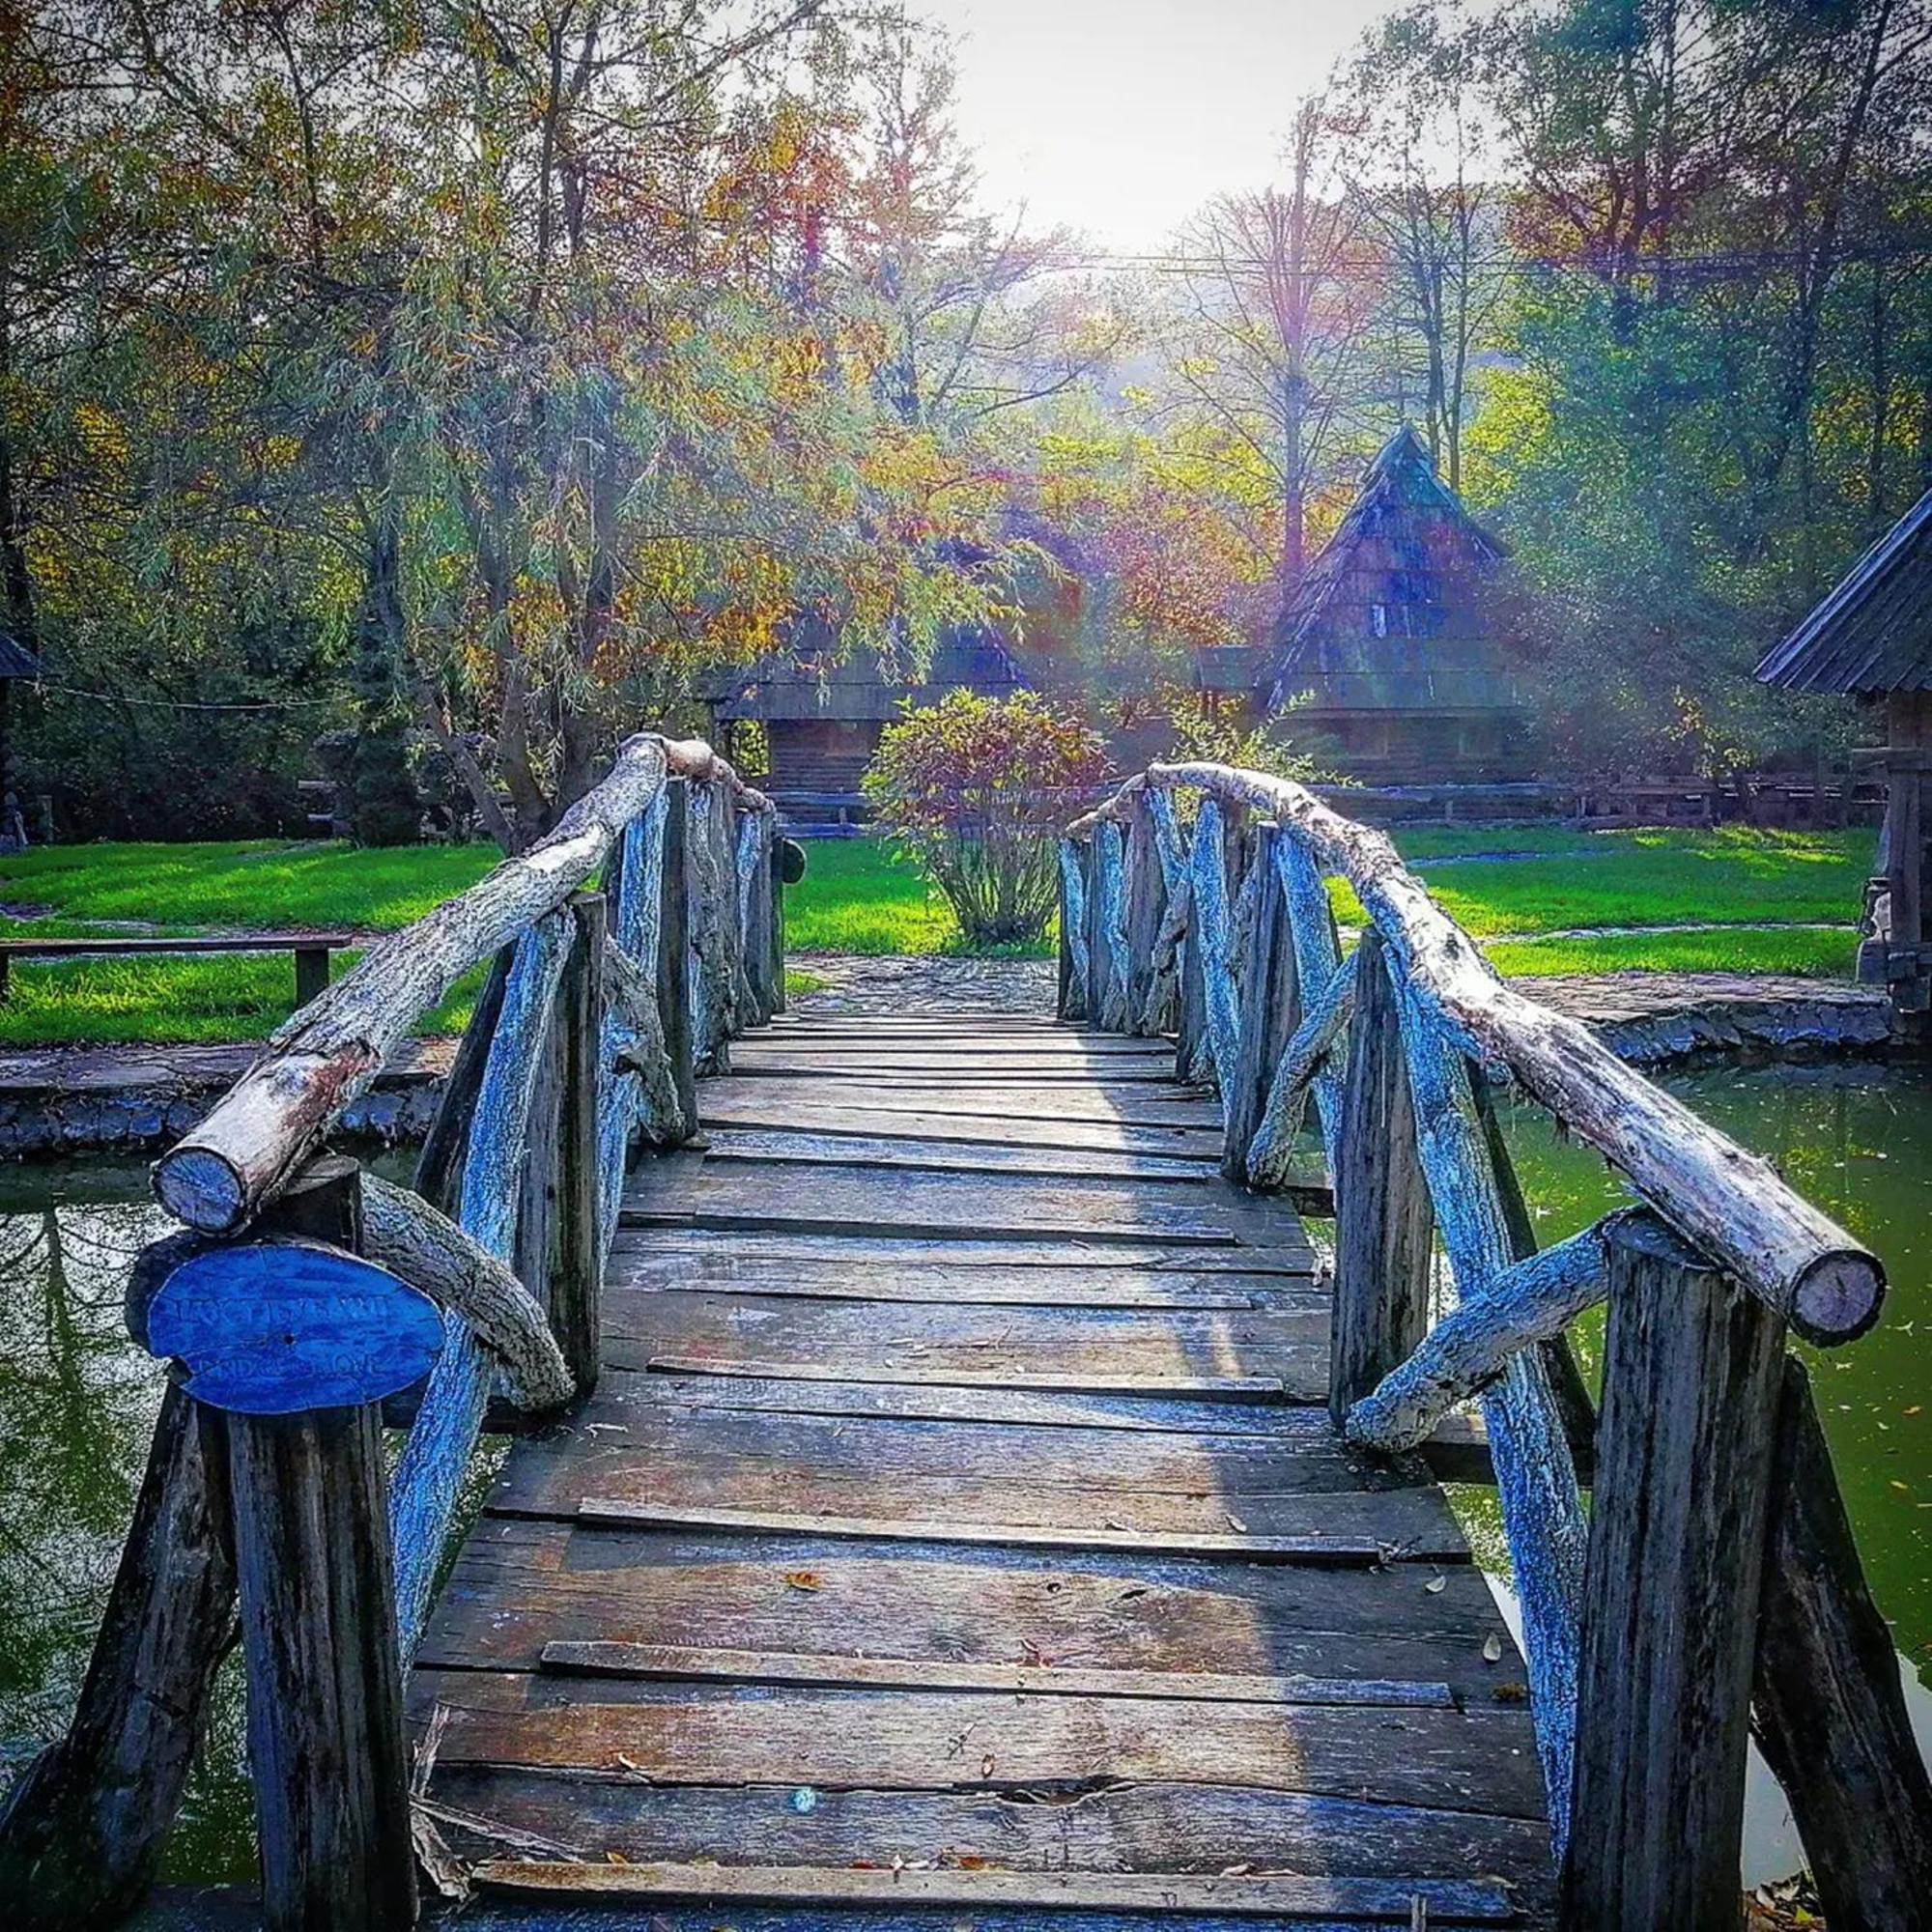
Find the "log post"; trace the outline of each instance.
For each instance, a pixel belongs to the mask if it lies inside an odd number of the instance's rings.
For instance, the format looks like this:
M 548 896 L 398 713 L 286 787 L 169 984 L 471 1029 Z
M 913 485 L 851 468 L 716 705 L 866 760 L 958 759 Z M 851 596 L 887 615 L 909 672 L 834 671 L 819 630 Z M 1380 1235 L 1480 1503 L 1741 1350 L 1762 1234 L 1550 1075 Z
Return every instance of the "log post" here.
M 785 856 L 780 824 L 773 814 L 766 865 L 766 885 L 769 895 L 766 934 L 769 961 L 770 1012 L 774 1017 L 786 1011 L 786 964 L 784 910 Z
M 1088 1022 L 1096 1029 L 1112 1031 L 1117 1014 L 1112 1010 L 1112 988 L 1119 970 L 1108 914 L 1111 895 L 1116 888 L 1115 873 L 1121 862 L 1118 828 L 1110 826 L 1097 827 L 1088 846 L 1087 937 Z
M 132 1520 L 79 1699 L 66 1735 L 33 1762 L 0 1805 L 0 1891 L 14 1932 L 70 1932 L 72 1927 L 113 1923 L 138 1905 L 153 1880 L 183 1794 L 217 1666 L 235 1641 L 235 1574 L 228 1493 L 225 1418 L 170 1385 L 163 1399 Z
M 294 949 L 295 1006 L 298 1009 L 307 1005 L 327 989 L 328 983 L 329 949 L 326 946 L 298 946 Z
M 386 1513 L 380 1405 L 273 1415 L 231 1414 L 227 1419 L 236 1553 L 247 1683 L 248 1751 L 256 1793 L 266 1932 L 388 1932 L 414 1924 L 416 1910 L 398 1643 Z M 302 1235 L 355 1254 L 360 1247 L 358 1174 L 353 1162 L 325 1159 L 297 1179 L 264 1217 L 265 1232 Z
M 690 826 L 690 786 L 688 781 L 672 780 L 667 787 L 661 870 L 662 902 L 658 925 L 658 954 L 655 971 L 665 1047 L 687 1133 L 695 1129 L 697 1118 L 696 1094 L 696 1051 L 691 995 L 691 912 L 688 837 Z M 645 970 L 652 970 L 652 962 L 644 961 Z
M 1783 1362 L 1753 1681 L 1754 1727 L 1761 1747 L 1790 1804 L 1831 1932 L 1887 1932 L 1915 1923 L 1932 1899 L 1932 1785 L 1905 1707 L 1893 1636 L 1869 1593 L 1804 1365 L 1794 1355 Z
M 1159 1030 L 1150 1026 L 1149 1003 L 1153 981 L 1153 952 L 1167 905 L 1167 895 L 1151 804 L 1147 793 L 1136 794 L 1131 807 L 1125 857 L 1126 874 L 1127 1030 L 1139 1036 Z
M 770 923 L 773 914 L 772 871 L 773 854 L 769 813 L 753 828 L 757 846 L 743 895 L 745 969 L 753 997 L 752 1020 L 760 1025 L 768 1021 L 775 1010 L 775 978 Z
M 1606 1226 L 1610 1306 L 1581 1638 L 1573 1831 L 1561 1879 L 1563 1932 L 1623 1932 L 1632 1926 L 1669 1926 L 1673 1932 L 1736 1932 L 1741 1922 L 1740 1858 L 1750 1687 L 1785 1324 L 1736 1279 L 1700 1256 L 1653 1214 L 1634 1209 Z
M 595 1388 L 600 1359 L 600 1304 L 603 1248 L 600 1227 L 599 1055 L 605 1008 L 607 904 L 602 895 L 581 894 L 572 903 L 576 939 L 564 973 L 558 1003 L 562 1059 L 556 1140 L 558 1183 L 549 1297 L 549 1319 L 581 1398 Z
M 1276 1065 L 1301 1019 L 1299 986 L 1275 848 L 1281 836 L 1272 826 L 1261 825 L 1254 831 L 1252 916 L 1244 939 L 1240 972 L 1241 1001 L 1234 1075 L 1223 1094 L 1224 1128 L 1223 1175 L 1239 1185 L 1248 1183 L 1248 1151 L 1266 1105 Z
M 1337 1208 L 1335 1288 L 1331 1324 L 1330 1409 L 1338 1429 L 1350 1408 L 1411 1352 L 1427 1331 L 1433 1217 L 1430 1195 L 1417 1151 L 1415 1122 L 1396 999 L 1380 935 L 1373 926 L 1363 933 L 1356 962 L 1356 1003 L 1350 1029 L 1334 1178 Z
M 514 949 L 507 946 L 497 954 L 460 1041 L 428 1133 L 419 1151 L 412 1180 L 415 1191 L 440 1212 L 453 1215 L 459 1196 L 462 1171 L 479 1085 L 501 1009 Z
M 1063 1021 L 1088 1020 L 1096 1009 L 1092 995 L 1091 953 L 1088 935 L 1089 908 L 1093 898 L 1093 844 L 1063 839 L 1060 844 L 1059 990 L 1057 1011 Z

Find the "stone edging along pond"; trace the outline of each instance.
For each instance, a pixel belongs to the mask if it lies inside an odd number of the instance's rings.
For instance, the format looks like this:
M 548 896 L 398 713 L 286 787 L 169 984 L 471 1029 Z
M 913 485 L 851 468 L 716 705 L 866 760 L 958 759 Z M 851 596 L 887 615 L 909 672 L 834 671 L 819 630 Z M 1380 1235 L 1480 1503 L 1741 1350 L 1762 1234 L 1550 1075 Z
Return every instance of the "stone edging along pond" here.
M 1880 989 L 1773 976 L 1625 973 L 1613 975 L 1519 980 L 1521 989 L 1593 1026 L 1626 1061 L 1651 1068 L 1735 1059 L 1824 1058 L 1882 1052 L 1890 1041 L 1887 1002 Z M 219 1045 L 58 1047 L 0 1054 L 0 1157 L 46 1158 L 92 1152 L 137 1154 L 158 1151 L 191 1127 L 257 1055 L 252 1043 Z M 987 1006 L 1043 1010 L 1050 1002 L 1053 967 L 1047 961 L 836 957 L 803 960 L 827 985 L 795 1003 L 801 1013 Z M 392 1146 L 418 1140 L 426 1132 L 455 1044 L 450 1038 L 417 1040 L 344 1116 L 343 1137 L 364 1146 Z M 1003 998 L 989 997 L 989 968 L 999 969 Z

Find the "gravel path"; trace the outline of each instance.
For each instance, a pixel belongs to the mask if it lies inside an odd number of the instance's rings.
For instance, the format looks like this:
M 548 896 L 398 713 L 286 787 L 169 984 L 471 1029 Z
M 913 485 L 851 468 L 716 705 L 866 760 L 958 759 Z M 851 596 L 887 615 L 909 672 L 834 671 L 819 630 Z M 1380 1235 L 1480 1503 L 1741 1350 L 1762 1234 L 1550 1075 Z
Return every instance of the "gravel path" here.
M 1871 1049 L 1885 1043 L 1889 1031 L 1888 1007 L 1881 989 L 1786 976 L 1627 972 L 1605 975 L 1535 977 L 1515 981 L 1522 991 L 1595 1027 L 1617 1052 L 1639 1065 L 1658 1065 L 1714 1052 Z M 828 982 L 822 990 L 794 997 L 792 1008 L 800 1013 L 952 1012 L 967 1009 L 1045 1015 L 1052 1013 L 1058 970 L 1051 959 L 802 954 L 792 964 Z

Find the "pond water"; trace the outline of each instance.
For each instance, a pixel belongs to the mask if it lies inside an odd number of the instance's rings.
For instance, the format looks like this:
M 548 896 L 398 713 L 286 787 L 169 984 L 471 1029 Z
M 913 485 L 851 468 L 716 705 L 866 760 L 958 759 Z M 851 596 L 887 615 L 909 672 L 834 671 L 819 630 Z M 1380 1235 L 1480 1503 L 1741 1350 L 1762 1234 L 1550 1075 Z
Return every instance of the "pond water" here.
M 161 1387 L 158 1367 L 127 1341 L 121 1298 L 131 1256 L 171 1225 L 149 1201 L 141 1169 L 91 1164 L 0 1170 L 0 1786 L 61 1730 L 77 1692 L 130 1512 Z M 1777 1159 L 1795 1185 L 1861 1236 L 1884 1258 L 1893 1284 L 1884 1321 L 1875 1333 L 1843 1351 L 1809 1351 L 1822 1410 L 1873 1588 L 1902 1652 L 1932 1685 L 1932 1070 L 1850 1064 L 1699 1073 L 1668 1081 L 1687 1101 L 1744 1143 Z M 251 1804 L 245 1780 L 240 1675 L 231 1659 L 165 1873 L 179 1881 L 243 1880 L 253 1876 Z M 1559 1140 L 1541 1117 L 1525 1112 L 1509 1124 L 1520 1174 L 1547 1241 L 1577 1231 L 1621 1197 L 1614 1179 L 1587 1149 Z M 1747 1877 L 1773 1877 L 1792 1863 L 1776 1794 L 1759 1784 Z M 1506 1568 L 1492 1494 L 1476 1490 L 1460 1495 L 1478 1553 L 1499 1574 Z M 1602 1321 L 1583 1325 L 1578 1344 L 1588 1371 L 1598 1367 Z M 1932 1736 L 1932 1693 L 1919 1692 L 1914 1715 Z
M 1870 1583 L 1901 1650 L 1932 1685 L 1932 1066 L 1845 1062 L 1706 1071 L 1669 1077 L 1663 1083 L 1695 1111 L 1745 1146 L 1775 1159 L 1791 1185 L 1863 1240 L 1884 1262 L 1890 1283 L 1882 1321 L 1870 1335 L 1841 1350 L 1821 1350 L 1802 1347 Z M 1558 1137 L 1541 1111 L 1523 1109 L 1508 1123 L 1513 1155 L 1545 1245 L 1577 1232 L 1626 1197 L 1616 1178 L 1588 1147 Z M 1599 1374 L 1604 1325 L 1601 1314 L 1577 1325 L 1576 1343 L 1587 1376 Z

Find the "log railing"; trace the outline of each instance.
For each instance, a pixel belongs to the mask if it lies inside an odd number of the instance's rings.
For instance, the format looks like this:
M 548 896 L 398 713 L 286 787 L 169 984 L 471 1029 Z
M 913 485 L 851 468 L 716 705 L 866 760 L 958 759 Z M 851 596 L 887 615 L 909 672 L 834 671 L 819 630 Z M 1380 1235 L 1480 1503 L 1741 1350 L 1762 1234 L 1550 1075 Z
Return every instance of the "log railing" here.
M 179 1804 L 216 1664 L 241 1633 L 268 1928 L 356 1932 L 413 1923 L 416 1865 L 440 1868 L 435 1823 L 410 1794 L 401 1677 L 423 1634 L 480 1433 L 587 1394 L 598 1375 L 598 1293 L 633 1145 L 675 1146 L 696 1131 L 695 1079 L 724 1065 L 730 1037 L 782 1009 L 782 923 L 774 810 L 704 745 L 641 735 L 547 838 L 387 940 L 293 1016 L 196 1129 L 156 1163 L 155 1193 L 188 1229 L 142 1255 L 128 1300 L 135 1338 L 174 1364 L 139 1503 L 73 1724 L 15 1785 L 0 1817 L 0 1893 L 30 1927 L 105 1923 L 139 1901 Z M 465 975 L 489 966 L 409 1190 L 324 1152 L 330 1130 L 406 1036 Z M 391 1478 L 384 1475 L 384 1417 L 409 1428 Z
M 1889 1634 L 1864 1586 L 1802 1367 L 1784 1354 L 1787 1328 L 1824 1348 L 1852 1342 L 1877 1320 L 1886 1283 L 1878 1260 L 1752 1156 L 1617 1059 L 1587 1029 L 1506 985 L 1378 831 L 1348 819 L 1292 781 L 1202 762 L 1151 767 L 1069 827 L 1061 846 L 1061 1014 L 1112 1031 L 1175 1037 L 1177 1074 L 1219 1091 L 1228 1176 L 1257 1189 L 1285 1186 L 1295 1137 L 1311 1104 L 1331 1178 L 1336 1220 L 1330 1403 L 1339 1428 L 1364 1449 L 1477 1463 L 1497 1488 L 1521 1614 L 1532 1707 L 1567 1932 L 1737 1927 L 1746 1747 L 1752 1721 L 1793 1805 L 1832 1926 L 1904 1927 L 1932 1889 L 1932 1790 L 1910 1734 Z M 1539 1103 L 1622 1174 L 1641 1203 L 1540 1252 L 1491 1103 L 1497 1084 Z M 1596 1417 L 1564 1335 L 1580 1311 L 1609 1302 L 1602 1414 Z M 1346 878 L 1368 916 L 1360 941 L 1344 953 L 1325 883 Z M 1480 1401 L 1481 1445 L 1450 1411 Z

